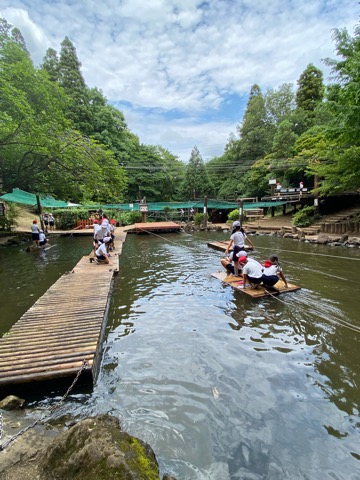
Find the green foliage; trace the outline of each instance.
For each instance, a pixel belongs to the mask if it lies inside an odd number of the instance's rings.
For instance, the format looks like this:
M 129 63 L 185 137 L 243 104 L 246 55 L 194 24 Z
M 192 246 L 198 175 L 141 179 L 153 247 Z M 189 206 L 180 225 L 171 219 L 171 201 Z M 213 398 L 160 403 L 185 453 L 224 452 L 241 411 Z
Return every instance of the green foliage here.
M 308 206 L 303 208 L 293 215 L 293 224 L 298 227 L 306 227 L 310 225 L 321 218 L 320 215 L 319 215 L 315 213 L 316 211 L 314 206 Z
M 229 222 L 233 222 L 237 220 L 239 220 L 239 209 L 234 209 L 236 210 L 232 210 L 228 215 L 228 220 Z
M 296 102 L 298 107 L 301 108 L 309 113 L 314 112 L 315 108 L 322 100 L 324 96 L 323 73 L 313 65 L 309 64 L 300 77 L 298 81 L 298 89 L 296 95 Z
M 6 213 L 4 216 L 0 216 L 0 230 L 5 230 L 3 231 L 11 232 L 18 223 L 17 220 L 19 213 L 18 209 L 17 208 L 13 203 L 8 203 L 6 209 Z
M 134 211 L 132 212 L 125 212 L 121 213 L 121 221 L 123 225 L 131 225 L 135 223 L 138 223 L 142 221 L 142 216 L 140 212 Z
M 76 225 L 77 220 L 85 220 L 89 218 L 89 213 L 88 209 L 77 208 L 75 209 L 58 209 L 53 212 L 54 218 L 55 218 L 56 228 L 60 230 L 68 230 L 73 229 Z
M 185 197 L 190 198 L 200 198 L 206 196 L 211 196 L 214 188 L 210 180 L 201 155 L 196 145 L 192 150 L 189 162 L 186 167 L 186 171 L 184 180 L 183 185 L 183 193 Z
M 204 213 L 199 212 L 199 213 L 194 214 L 193 219 L 195 225 L 200 225 L 204 223 Z M 207 217 L 208 219 L 208 214 Z

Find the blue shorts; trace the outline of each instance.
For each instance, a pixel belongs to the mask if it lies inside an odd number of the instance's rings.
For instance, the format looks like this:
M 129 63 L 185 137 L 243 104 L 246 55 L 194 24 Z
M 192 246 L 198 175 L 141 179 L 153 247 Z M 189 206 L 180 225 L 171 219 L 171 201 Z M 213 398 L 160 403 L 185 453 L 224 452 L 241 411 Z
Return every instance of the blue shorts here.
M 264 285 L 269 286 L 273 286 L 278 282 L 279 278 L 277 275 L 263 275 L 262 277 L 262 281 Z
M 96 256 L 98 260 L 103 260 L 101 261 L 106 260 L 106 257 L 103 255 L 99 255 L 101 256 L 96 255 Z
M 254 284 L 260 284 L 262 281 L 262 277 L 258 278 L 247 276 L 248 281 Z

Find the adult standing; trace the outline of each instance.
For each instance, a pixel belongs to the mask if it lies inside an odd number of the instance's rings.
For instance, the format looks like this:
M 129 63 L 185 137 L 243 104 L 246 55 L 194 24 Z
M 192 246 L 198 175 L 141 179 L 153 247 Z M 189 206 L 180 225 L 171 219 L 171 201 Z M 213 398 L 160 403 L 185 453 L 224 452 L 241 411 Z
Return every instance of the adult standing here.
M 36 218 L 31 225 L 32 238 L 34 247 L 39 247 L 39 241 L 40 229 L 38 225 Z
M 52 213 L 50 213 L 49 216 L 49 223 L 50 231 L 54 231 L 55 227 L 55 221 L 54 217 Z

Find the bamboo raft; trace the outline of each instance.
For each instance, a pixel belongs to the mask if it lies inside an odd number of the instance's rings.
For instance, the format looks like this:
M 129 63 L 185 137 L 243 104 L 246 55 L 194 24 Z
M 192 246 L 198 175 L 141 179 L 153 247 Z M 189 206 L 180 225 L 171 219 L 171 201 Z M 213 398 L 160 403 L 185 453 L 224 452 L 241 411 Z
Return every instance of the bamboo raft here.
M 221 272 L 213 273 L 211 276 L 218 279 L 237 290 L 245 294 L 254 298 L 264 297 L 282 294 L 282 293 L 296 291 L 302 287 L 292 284 L 288 283 L 288 287 L 286 288 L 284 283 L 281 279 L 274 285 L 275 289 L 263 287 L 265 286 L 260 285 L 258 289 L 253 289 L 249 287 L 243 289 L 243 283 L 241 273 L 238 277 L 229 275 L 225 272 Z
M 102 343 L 107 314 L 110 289 L 114 274 L 118 272 L 122 243 L 118 240 L 117 253 L 110 254 L 110 264 L 99 265 L 90 261 L 90 256 L 83 257 L 71 272 L 67 272 L 54 283 L 0 340 L 0 389 L 8 390 L 16 385 L 70 377 L 75 377 L 86 360 L 91 369 L 91 374 L 86 370 L 87 376 L 94 382 L 97 376 L 101 357 Z

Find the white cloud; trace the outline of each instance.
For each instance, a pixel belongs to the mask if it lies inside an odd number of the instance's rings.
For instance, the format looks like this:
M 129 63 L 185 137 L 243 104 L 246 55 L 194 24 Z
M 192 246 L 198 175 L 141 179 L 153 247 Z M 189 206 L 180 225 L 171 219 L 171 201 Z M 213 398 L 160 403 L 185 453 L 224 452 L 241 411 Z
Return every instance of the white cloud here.
M 75 2 L 63 0 L 34 0 L 30 3 L 24 0 L 3 0 L 2 16 L 21 30 L 36 64 L 40 63 L 46 49 L 50 46 L 59 50 L 61 41 L 68 35 L 75 45 L 87 84 L 100 87 L 111 101 L 125 101 L 140 107 L 183 111 L 189 137 L 180 121 L 164 121 L 160 115 L 150 122 L 143 118 L 141 123 L 132 123 L 133 115 L 124 111 L 130 128 L 135 128 L 143 143 L 156 143 L 152 138 L 162 138 L 164 146 L 170 147 L 175 139 L 180 143 L 186 142 L 191 151 L 193 144 L 206 144 L 214 139 L 214 151 L 219 141 L 224 145 L 231 131 L 223 131 L 232 124 L 226 117 L 223 123 L 202 120 L 207 111 L 220 108 L 226 95 L 243 95 L 248 93 L 252 84 L 258 83 L 263 90 L 287 82 L 295 82 L 309 62 L 326 71 L 320 58 L 334 55 L 334 46 L 331 37 L 331 29 L 346 27 L 351 32 L 357 20 L 356 2 L 349 0 L 314 0 L 307 2 L 296 0 L 256 0 L 213 0 L 206 2 L 198 0 L 125 0 L 121 2 L 114 0 Z M 168 134 L 157 135 L 161 128 Z

